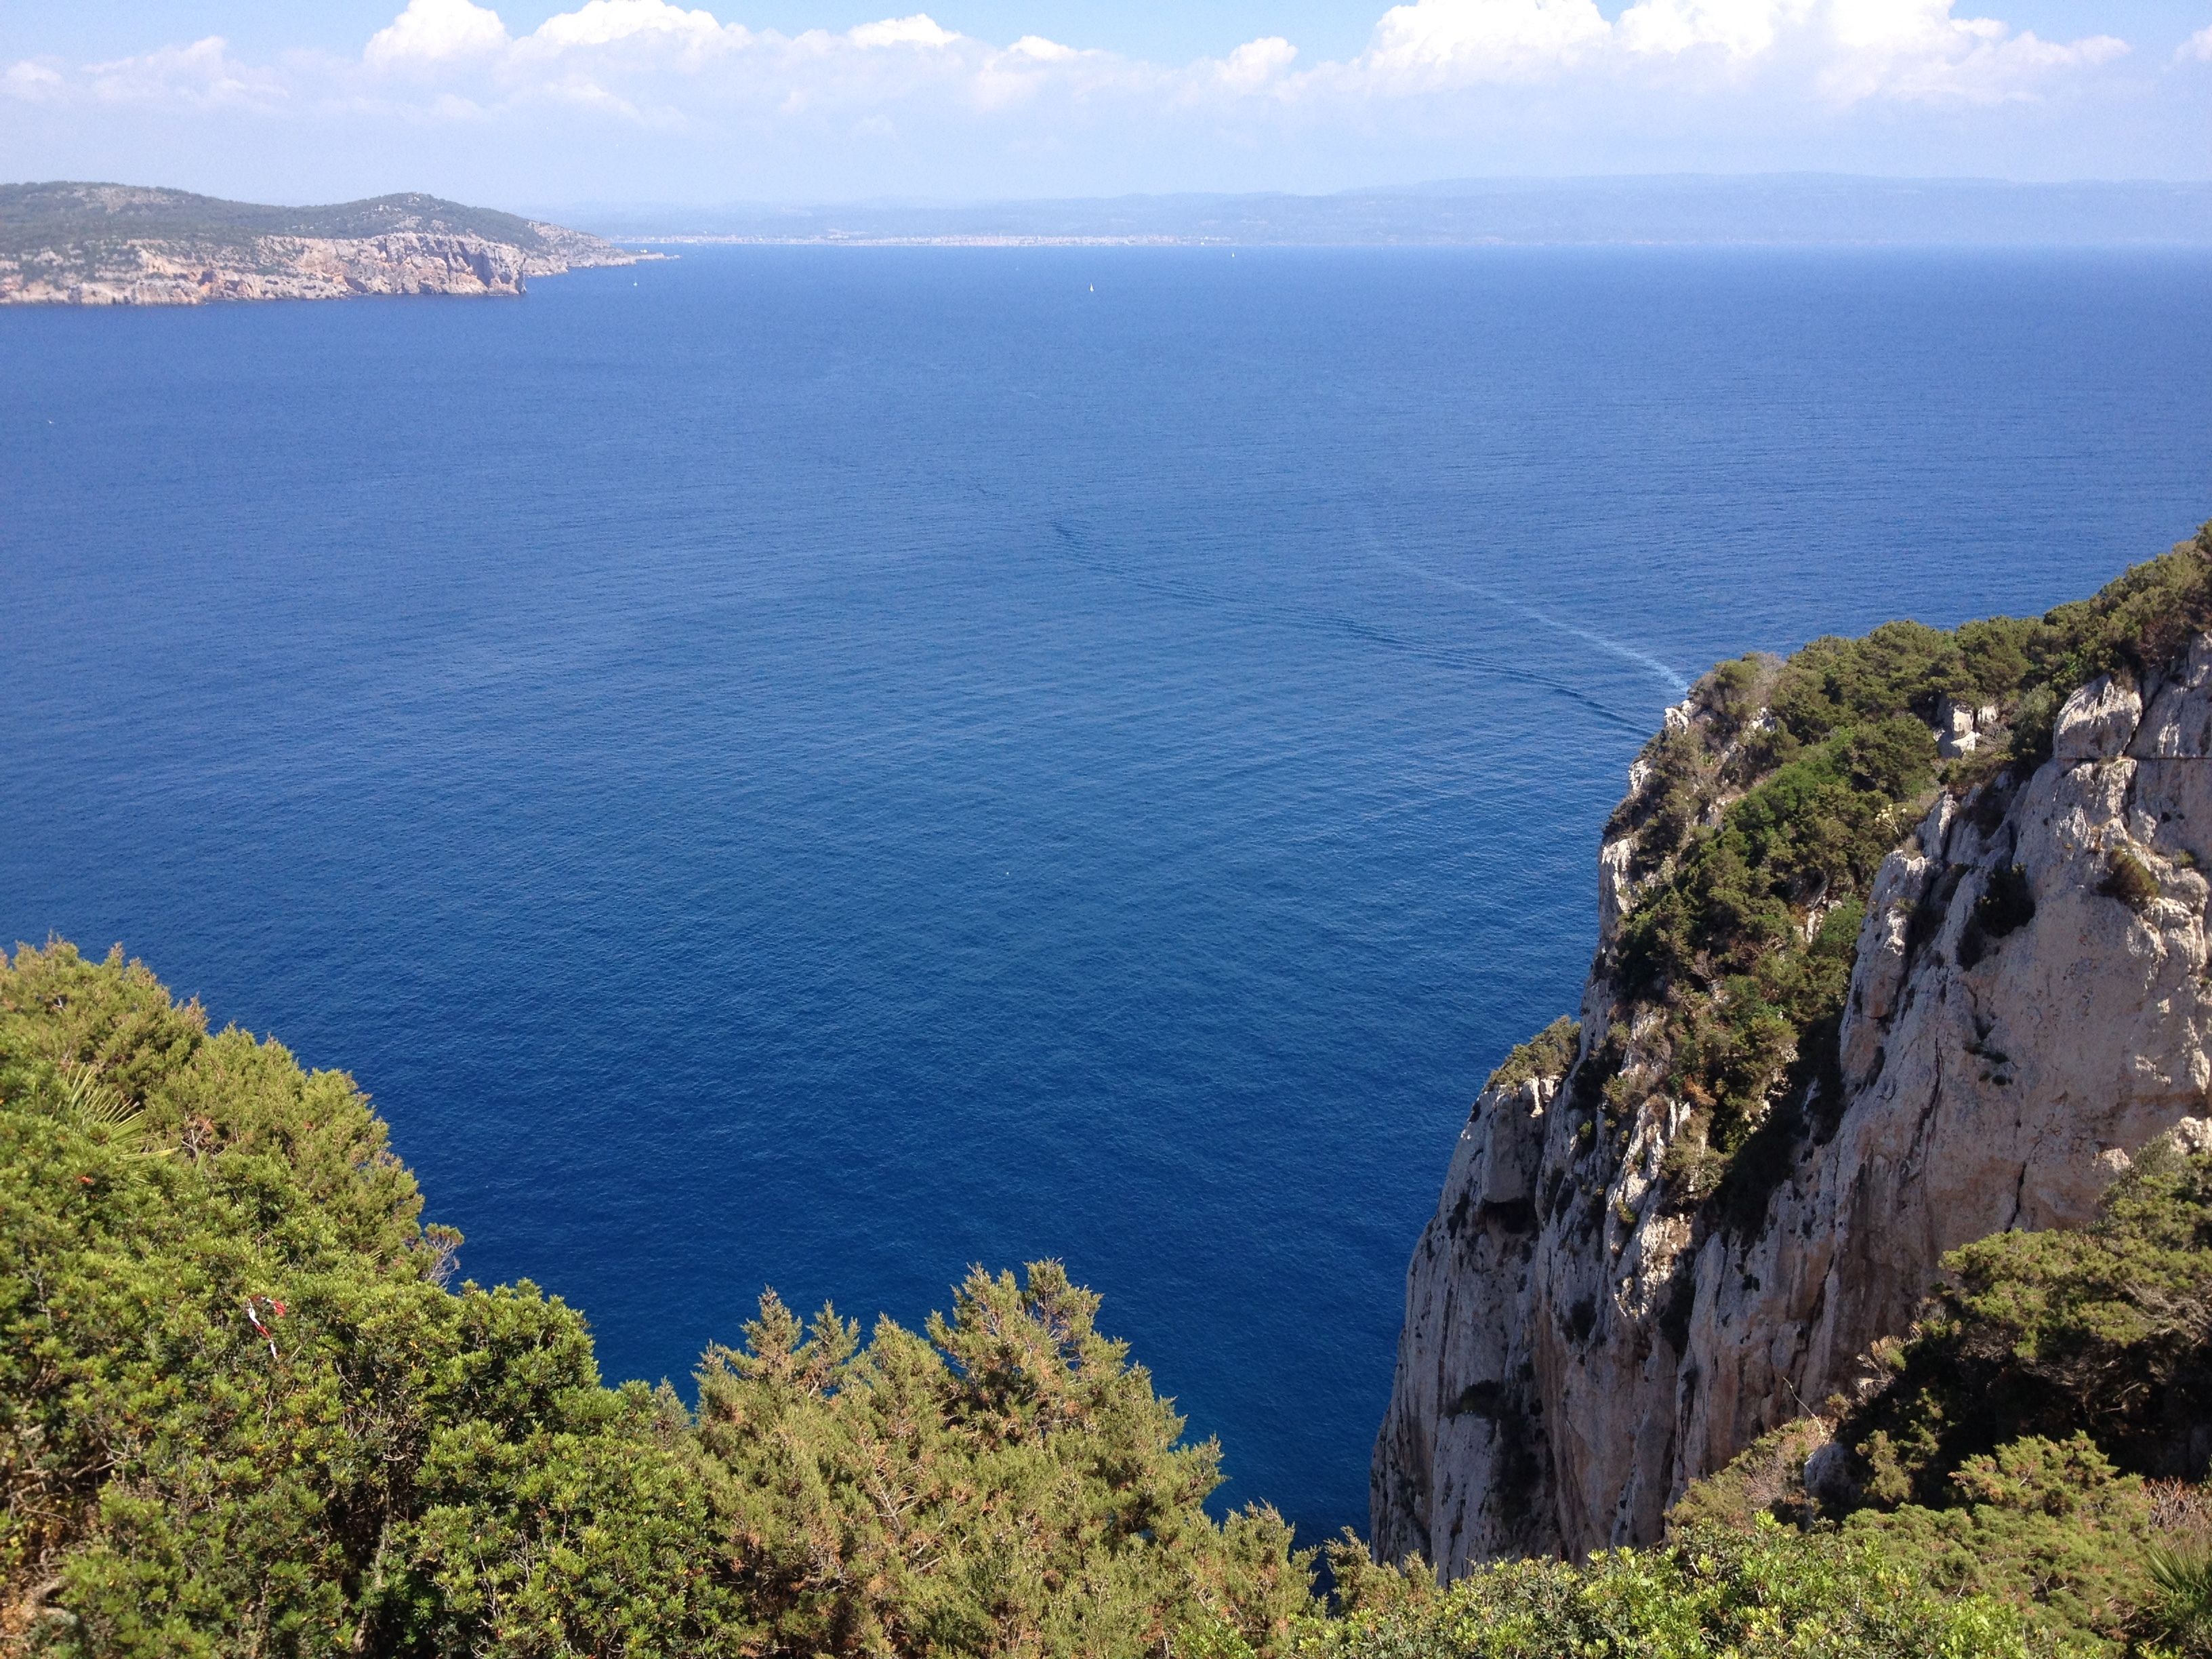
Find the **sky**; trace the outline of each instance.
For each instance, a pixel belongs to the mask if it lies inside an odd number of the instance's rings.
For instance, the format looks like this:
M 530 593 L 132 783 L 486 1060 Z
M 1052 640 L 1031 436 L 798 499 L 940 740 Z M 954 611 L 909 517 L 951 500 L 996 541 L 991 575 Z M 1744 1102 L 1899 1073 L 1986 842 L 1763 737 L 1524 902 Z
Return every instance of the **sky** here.
M 489 6 L 466 0 L 0 0 L 0 179 L 116 179 L 272 202 L 331 201 L 409 188 L 536 212 L 572 204 L 977 200 L 1198 191 L 1328 191 L 1457 178 L 1794 171 L 2027 179 L 2212 178 L 2212 0 L 928 0 L 930 10 L 886 13 L 858 0 L 538 0 Z

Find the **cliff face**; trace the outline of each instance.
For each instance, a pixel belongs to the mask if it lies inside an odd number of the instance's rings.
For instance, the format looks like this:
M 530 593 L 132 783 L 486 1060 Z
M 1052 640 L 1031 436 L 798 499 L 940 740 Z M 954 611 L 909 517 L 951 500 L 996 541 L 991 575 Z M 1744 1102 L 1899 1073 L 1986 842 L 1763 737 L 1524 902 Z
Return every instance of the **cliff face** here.
M 177 305 L 232 300 L 343 298 L 365 295 L 518 295 L 528 279 L 581 268 L 635 264 L 642 257 L 585 233 L 415 195 L 321 209 L 285 210 L 127 186 L 56 185 L 0 187 L 0 304 Z
M 517 295 L 526 291 L 526 278 L 589 266 L 630 264 L 638 258 L 607 246 L 603 252 L 582 246 L 554 255 L 473 236 L 416 232 L 356 238 L 258 237 L 245 248 L 211 246 L 189 240 L 134 240 L 125 254 L 102 260 L 89 270 L 73 269 L 58 255 L 46 261 L 35 253 L 0 266 L 0 304 L 186 305 L 227 300 L 333 299 L 369 295 Z
M 2084 1224 L 2109 1178 L 2147 1141 L 2203 1110 L 2212 1076 L 2212 988 L 2207 986 L 2206 881 L 2196 867 L 2212 850 L 2212 636 L 2201 636 L 2141 684 L 2105 674 L 2075 691 L 2057 714 L 2049 758 L 2030 772 L 1940 797 L 1873 876 L 1832 1054 L 1796 1118 L 1741 1152 L 1720 1194 L 1686 1202 L 1668 1149 L 1692 1129 L 1692 1107 L 1662 1091 L 1616 1113 L 1605 1085 L 1637 1068 L 1662 1014 L 1624 988 L 1620 935 L 1638 900 L 1638 830 L 1607 842 L 1601 859 L 1601 944 L 1582 1005 L 1579 1049 L 1564 1076 L 1502 1077 L 1476 1103 L 1410 1267 L 1393 1397 L 1376 1446 L 1370 1496 L 1375 1548 L 1385 1559 L 1417 1551 L 1450 1574 L 1498 1554 L 1570 1553 L 1656 1539 L 1668 1504 L 1764 1432 L 1857 1385 L 1869 1346 L 1906 1328 L 1945 1251 L 1996 1231 Z M 1977 715 L 1944 706 L 1935 725 L 1947 755 L 1972 750 Z M 1687 704 L 1668 714 L 1676 730 L 1710 716 Z

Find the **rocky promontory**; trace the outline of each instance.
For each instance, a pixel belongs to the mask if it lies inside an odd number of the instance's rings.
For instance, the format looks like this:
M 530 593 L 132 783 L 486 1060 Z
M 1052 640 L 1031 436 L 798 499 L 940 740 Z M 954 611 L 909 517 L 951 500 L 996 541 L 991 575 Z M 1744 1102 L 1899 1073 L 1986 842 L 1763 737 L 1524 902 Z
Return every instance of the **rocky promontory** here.
M 1658 1540 L 1683 1492 L 1784 1424 L 1820 1425 L 1875 1387 L 1879 1345 L 1905 1335 L 1946 1252 L 1993 1233 L 2086 1225 L 2108 1186 L 2154 1139 L 2212 1141 L 2212 984 L 2209 984 L 2205 862 L 2212 857 L 2212 529 L 2079 605 L 1944 631 L 1893 623 L 1863 641 L 1821 640 L 1790 661 L 1752 656 L 1707 675 L 1638 759 L 1600 854 L 1600 941 L 1579 1011 L 1510 1056 L 1475 1103 L 1411 1265 L 1393 1396 L 1374 1451 L 1370 1509 L 1377 1556 L 1421 1555 L 1450 1577 L 1498 1556 L 1567 1554 Z
M 51 183 L 0 185 L 0 304 L 169 305 L 271 299 L 337 299 L 370 295 L 519 295 L 530 277 L 591 267 L 626 265 L 648 257 L 583 232 L 411 192 L 327 207 L 286 208 L 226 201 L 182 191 L 109 184 Z

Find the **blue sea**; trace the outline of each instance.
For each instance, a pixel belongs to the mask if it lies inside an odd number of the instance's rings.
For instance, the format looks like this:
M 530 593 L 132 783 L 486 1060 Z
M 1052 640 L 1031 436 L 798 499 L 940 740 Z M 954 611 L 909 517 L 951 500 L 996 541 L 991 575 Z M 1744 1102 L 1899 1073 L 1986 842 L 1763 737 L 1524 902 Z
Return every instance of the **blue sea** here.
M 1471 1100 L 1508 1046 L 1576 1004 L 1595 935 L 1594 853 L 1629 760 L 1686 680 L 1718 658 L 1906 616 L 1940 624 L 2076 598 L 2212 516 L 2212 261 L 2199 252 L 689 249 L 672 262 L 540 281 L 523 301 L 383 301 L 143 313 L 0 312 L 0 936 L 125 945 L 185 995 L 369 1090 L 477 1279 L 532 1279 L 588 1311 L 607 1376 L 677 1380 L 773 1285 L 793 1304 L 920 1322 L 968 1266 L 1061 1257 L 1200 1435 L 1220 1437 L 1232 1501 L 1270 1499 L 1311 1540 L 1365 1518 L 1367 1455 L 1390 1384 L 1405 1266 Z

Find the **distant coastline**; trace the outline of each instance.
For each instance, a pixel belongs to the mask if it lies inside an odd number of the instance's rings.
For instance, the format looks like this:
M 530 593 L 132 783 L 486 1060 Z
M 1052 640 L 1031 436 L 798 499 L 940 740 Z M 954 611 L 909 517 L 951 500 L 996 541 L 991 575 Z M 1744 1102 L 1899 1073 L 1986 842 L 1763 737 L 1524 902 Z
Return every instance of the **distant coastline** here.
M 1325 195 L 1197 194 L 959 204 L 579 204 L 559 209 L 559 216 L 606 234 L 662 244 L 1007 246 L 2212 246 L 2212 183 L 2137 181 L 2024 184 L 1997 180 L 1901 179 L 1816 174 L 1752 174 L 1459 180 Z
M 1809 174 L 1684 175 L 1461 180 L 1320 196 L 1196 194 L 963 204 L 727 204 L 714 207 L 584 203 L 525 216 L 413 192 L 323 207 L 273 207 L 138 185 L 76 182 L 0 185 L 0 305 L 162 305 L 390 295 L 520 296 L 530 277 L 674 257 L 652 249 L 702 246 L 1000 248 L 1678 246 L 2212 247 L 2212 182 L 2102 181 L 2047 184 Z
M 234 301 L 341 299 L 369 295 L 520 295 L 529 277 L 666 256 L 625 250 L 598 235 L 414 192 L 324 207 L 288 208 L 229 201 L 171 190 L 100 183 L 0 185 L 0 305 L 174 306 Z
M 1227 238 L 1187 238 L 1167 235 L 1133 235 L 1126 236 L 947 234 L 944 235 L 879 236 L 831 233 L 812 236 L 785 236 L 730 234 L 672 234 L 635 239 L 656 246 L 714 246 L 894 247 L 1171 247 L 1237 246 Z

